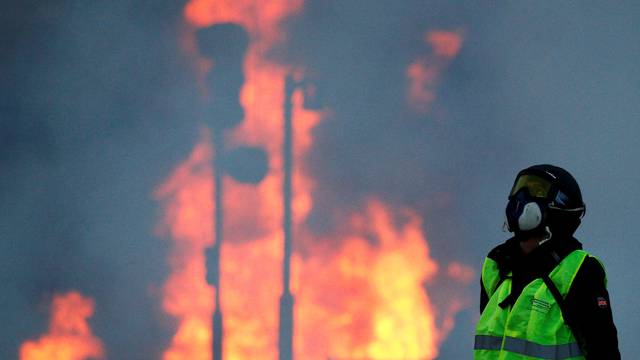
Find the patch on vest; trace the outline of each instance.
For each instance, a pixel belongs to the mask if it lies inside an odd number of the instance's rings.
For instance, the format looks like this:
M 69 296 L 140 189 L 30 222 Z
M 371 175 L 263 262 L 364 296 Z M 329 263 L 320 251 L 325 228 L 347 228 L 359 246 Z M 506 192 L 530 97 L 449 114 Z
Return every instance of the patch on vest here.
M 532 310 L 543 313 L 548 313 L 552 306 L 552 304 L 545 301 L 539 299 L 533 298 L 532 301 Z
M 602 309 L 604 309 L 608 307 L 608 304 L 605 298 L 603 297 L 598 297 L 597 299 L 598 307 Z

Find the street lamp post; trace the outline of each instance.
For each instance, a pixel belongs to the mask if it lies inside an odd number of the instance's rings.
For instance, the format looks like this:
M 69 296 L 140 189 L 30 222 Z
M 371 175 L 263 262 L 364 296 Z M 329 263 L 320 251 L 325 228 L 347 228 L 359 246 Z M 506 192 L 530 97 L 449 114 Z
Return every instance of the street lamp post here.
M 292 360 L 293 312 L 294 298 L 290 289 L 290 268 L 292 244 L 292 211 L 291 206 L 292 188 L 293 153 L 292 100 L 293 94 L 296 88 L 296 84 L 291 74 L 288 74 L 285 79 L 284 122 L 283 161 L 284 168 L 283 193 L 283 225 L 284 241 L 283 264 L 283 291 L 280 299 L 279 360 Z
M 293 173 L 293 121 L 292 117 L 293 105 L 293 95 L 297 89 L 302 89 L 304 98 L 304 108 L 318 110 L 320 107 L 314 85 L 309 79 L 296 80 L 290 72 L 285 78 L 284 119 L 283 164 L 284 169 L 283 180 L 283 231 L 284 235 L 283 268 L 283 290 L 280 299 L 279 326 L 279 360 L 293 360 L 293 331 L 294 327 L 293 318 L 294 297 L 290 288 L 292 244 L 292 219 Z
M 223 163 L 224 145 L 224 131 L 234 127 L 244 119 L 244 111 L 238 100 L 240 91 L 244 82 L 243 66 L 245 53 L 249 43 L 249 35 L 240 25 L 229 23 L 222 23 L 197 30 L 196 37 L 199 51 L 201 55 L 213 61 L 214 65 L 207 75 L 206 80 L 209 93 L 207 105 L 209 111 L 214 153 L 212 166 L 214 174 L 213 183 L 215 216 L 213 232 L 214 238 L 214 245 L 205 251 L 207 266 L 207 280 L 215 289 L 215 308 L 212 320 L 213 324 L 212 352 L 213 360 L 223 360 L 223 319 L 221 306 L 220 267 L 220 258 L 223 240 L 223 179 L 225 168 Z
M 221 306 L 221 265 L 220 261 L 223 241 L 224 207 L 223 194 L 223 178 L 226 173 L 238 182 L 256 184 L 262 180 L 268 171 L 268 156 L 262 148 L 246 146 L 240 146 L 233 149 L 224 149 L 224 133 L 238 125 L 244 118 L 244 110 L 238 100 L 245 79 L 243 71 L 244 57 L 250 41 L 249 35 L 241 26 L 231 23 L 222 23 L 198 30 L 196 38 L 201 55 L 213 61 L 214 65 L 206 79 L 209 86 L 209 100 L 208 105 L 214 153 L 212 164 L 214 174 L 213 181 L 214 196 L 213 200 L 215 211 L 213 232 L 215 245 L 205 250 L 207 274 L 206 281 L 215 288 L 215 308 L 212 320 L 213 324 L 212 352 L 213 360 L 223 360 L 223 318 Z
M 212 360 L 222 360 L 223 328 L 223 319 L 220 300 L 220 257 L 223 229 L 223 200 L 222 196 L 223 192 L 223 168 L 222 164 L 223 138 L 222 131 L 213 131 L 212 138 L 214 150 L 213 164 L 214 176 L 214 202 L 215 214 L 214 239 L 215 243 L 211 249 L 211 260 L 214 265 L 212 270 L 210 282 L 215 288 L 215 308 L 212 321 L 213 321 L 212 356 Z
M 259 147 L 241 146 L 231 149 L 224 149 L 223 132 L 213 130 L 212 135 L 214 154 L 212 166 L 214 171 L 213 183 L 214 193 L 215 221 L 214 230 L 214 245 L 206 250 L 207 281 L 215 288 L 215 308 L 213 316 L 213 328 L 212 351 L 213 360 L 222 360 L 223 354 L 223 341 L 224 337 L 223 316 L 221 306 L 220 286 L 221 268 L 220 258 L 223 240 L 224 208 L 223 194 L 224 174 L 228 175 L 237 182 L 247 184 L 259 184 L 268 172 L 268 156 L 265 150 Z

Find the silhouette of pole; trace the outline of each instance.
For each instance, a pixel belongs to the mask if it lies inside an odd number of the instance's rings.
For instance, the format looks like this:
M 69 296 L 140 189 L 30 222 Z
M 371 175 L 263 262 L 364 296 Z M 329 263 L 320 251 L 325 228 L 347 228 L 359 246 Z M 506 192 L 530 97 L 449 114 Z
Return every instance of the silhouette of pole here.
M 220 300 L 220 258 L 221 246 L 223 238 L 223 178 L 222 153 L 223 149 L 222 138 L 222 131 L 214 131 L 212 136 L 214 151 L 213 163 L 214 177 L 214 200 L 215 214 L 214 237 L 215 242 L 212 251 L 213 260 L 215 267 L 212 278 L 212 282 L 215 289 L 215 307 L 213 319 L 212 360 L 222 360 L 223 330 L 223 319 Z
M 224 221 L 223 210 L 223 177 L 225 172 L 224 155 L 224 130 L 233 128 L 244 119 L 244 111 L 238 100 L 241 89 L 245 79 L 243 72 L 244 56 L 249 43 L 249 35 L 241 26 L 231 23 L 220 23 L 198 30 L 196 36 L 199 51 L 201 55 L 213 61 L 214 65 L 212 69 L 207 75 L 206 80 L 209 87 L 209 100 L 207 105 L 211 115 L 210 117 L 214 155 L 212 162 L 213 171 L 214 205 L 215 210 L 213 231 L 214 237 L 214 245 L 205 250 L 207 274 L 207 282 L 215 288 L 215 308 L 212 320 L 213 324 L 212 353 L 213 360 L 223 360 L 223 318 L 221 306 L 221 288 L 220 283 L 221 271 L 220 260 L 223 241 L 223 225 Z M 255 153 L 250 149 L 249 153 Z
M 283 226 L 284 238 L 283 273 L 283 291 L 280 298 L 279 329 L 279 360 L 289 360 L 293 359 L 292 352 L 293 326 L 293 314 L 294 298 L 290 289 L 290 269 L 292 246 L 292 211 L 291 207 L 292 193 L 293 151 L 292 108 L 292 98 L 296 87 L 296 83 L 291 75 L 287 75 L 285 81 L 284 120 L 284 137 L 283 150 L 284 170 L 283 193 Z

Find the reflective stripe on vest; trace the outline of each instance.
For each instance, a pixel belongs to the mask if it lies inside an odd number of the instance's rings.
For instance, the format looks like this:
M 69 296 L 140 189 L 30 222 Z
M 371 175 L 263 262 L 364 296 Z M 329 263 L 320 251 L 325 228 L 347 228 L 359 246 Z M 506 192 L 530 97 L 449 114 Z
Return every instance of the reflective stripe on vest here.
M 498 305 L 511 293 L 511 280 L 509 276 L 500 283 L 497 263 L 488 257 L 483 265 L 482 284 L 489 297 L 489 301 L 482 314 L 477 326 L 474 350 L 474 359 L 480 360 L 489 359 L 498 359 L 502 360 L 521 359 L 584 359 L 572 332 L 566 324 L 556 301 L 542 279 L 536 279 L 526 286 L 513 305 L 503 309 Z M 567 256 L 554 268 L 549 277 L 560 293 L 562 297 L 566 297 L 571 285 L 587 254 L 581 250 L 576 250 Z
M 502 345 L 503 338 L 495 336 L 483 335 L 476 335 L 475 339 L 474 350 L 502 350 L 536 358 L 554 360 L 558 360 L 581 356 L 581 350 L 576 342 L 559 345 L 543 345 L 525 340 L 509 337 L 504 337 L 504 348 Z
M 502 347 L 502 337 L 486 335 L 476 335 L 475 337 L 474 350 L 500 350 Z

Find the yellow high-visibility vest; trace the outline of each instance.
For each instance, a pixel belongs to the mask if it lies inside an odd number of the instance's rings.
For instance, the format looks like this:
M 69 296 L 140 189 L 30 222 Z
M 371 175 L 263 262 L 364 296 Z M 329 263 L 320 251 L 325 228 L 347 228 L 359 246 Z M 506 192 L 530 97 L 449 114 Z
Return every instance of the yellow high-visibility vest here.
M 474 360 L 551 359 L 555 360 L 566 359 L 585 359 L 575 337 L 563 318 L 562 312 L 551 291 L 543 279 L 536 279 L 526 286 L 513 305 L 503 309 L 498 305 L 507 298 L 511 292 L 511 272 L 501 283 L 497 262 L 486 257 L 482 271 L 482 284 L 489 298 L 488 302 L 477 324 L 474 351 Z M 588 254 L 581 250 L 575 250 L 563 259 L 552 271 L 548 277 L 558 290 L 560 297 L 565 298 L 577 273 Z

